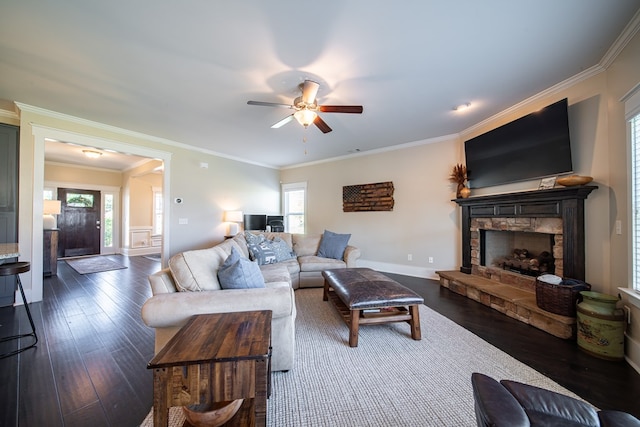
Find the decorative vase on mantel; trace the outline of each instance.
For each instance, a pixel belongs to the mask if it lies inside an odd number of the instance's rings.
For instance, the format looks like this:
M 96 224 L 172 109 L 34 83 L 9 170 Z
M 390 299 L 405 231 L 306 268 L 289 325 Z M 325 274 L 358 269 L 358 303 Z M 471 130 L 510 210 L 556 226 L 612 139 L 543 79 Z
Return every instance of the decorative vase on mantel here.
M 467 198 L 470 196 L 471 192 L 471 190 L 467 187 L 463 185 L 461 189 L 459 189 L 459 193 L 458 197 L 461 198 Z

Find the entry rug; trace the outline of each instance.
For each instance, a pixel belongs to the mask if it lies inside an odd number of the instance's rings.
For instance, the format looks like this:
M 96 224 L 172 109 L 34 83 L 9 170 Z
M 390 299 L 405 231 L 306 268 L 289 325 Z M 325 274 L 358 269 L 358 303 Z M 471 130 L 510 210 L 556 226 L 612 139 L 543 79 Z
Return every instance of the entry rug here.
M 422 341 L 411 340 L 409 324 L 361 325 L 358 348 L 348 346 L 348 328 L 331 305 L 322 301 L 322 288 L 310 289 L 300 289 L 295 292 L 297 310 L 295 367 L 289 372 L 273 372 L 272 377 L 272 394 L 268 401 L 267 425 L 275 427 L 290 426 L 476 426 L 471 379 L 472 372 L 480 372 L 498 379 L 510 379 L 556 391 L 573 397 L 577 396 L 535 370 L 520 362 L 443 316 L 425 306 L 420 306 Z M 184 419 L 181 406 L 170 410 L 171 426 L 181 426 Z M 151 412 L 141 424 L 145 427 L 153 425 Z
M 102 256 L 94 256 L 96 257 L 80 258 L 66 260 L 67 264 L 77 272 L 80 274 L 87 274 L 127 268 L 126 266 Z

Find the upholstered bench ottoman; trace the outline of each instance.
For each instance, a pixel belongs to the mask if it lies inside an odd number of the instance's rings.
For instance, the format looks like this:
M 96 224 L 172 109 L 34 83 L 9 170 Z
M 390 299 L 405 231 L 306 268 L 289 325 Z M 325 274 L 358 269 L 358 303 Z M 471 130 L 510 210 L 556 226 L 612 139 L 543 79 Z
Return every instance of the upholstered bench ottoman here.
M 346 324 L 350 327 L 349 345 L 356 348 L 358 344 L 359 326 L 363 324 L 375 324 L 395 322 L 406 322 L 410 324 L 411 330 L 411 335 L 414 340 L 421 340 L 419 313 L 419 305 L 424 303 L 424 299 L 408 288 L 380 273 L 368 268 L 347 268 L 322 271 L 324 282 L 323 301 L 330 300 L 341 315 Z

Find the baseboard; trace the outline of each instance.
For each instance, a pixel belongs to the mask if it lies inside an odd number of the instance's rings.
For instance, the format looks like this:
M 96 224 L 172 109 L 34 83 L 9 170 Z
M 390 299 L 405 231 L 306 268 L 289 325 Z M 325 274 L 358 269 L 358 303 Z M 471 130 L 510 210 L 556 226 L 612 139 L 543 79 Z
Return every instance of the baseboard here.
M 125 256 L 136 256 L 156 254 L 160 254 L 161 252 L 159 247 L 145 247 L 143 248 L 121 248 L 120 253 Z
M 625 360 L 640 374 L 640 342 L 625 333 L 625 350 L 626 348 Z
M 377 271 L 386 272 L 394 274 L 399 274 L 413 277 L 417 277 L 438 280 L 439 276 L 436 274 L 436 270 L 432 268 L 418 267 L 399 264 L 387 263 L 360 259 L 356 262 L 358 267 L 362 267 L 371 268 Z

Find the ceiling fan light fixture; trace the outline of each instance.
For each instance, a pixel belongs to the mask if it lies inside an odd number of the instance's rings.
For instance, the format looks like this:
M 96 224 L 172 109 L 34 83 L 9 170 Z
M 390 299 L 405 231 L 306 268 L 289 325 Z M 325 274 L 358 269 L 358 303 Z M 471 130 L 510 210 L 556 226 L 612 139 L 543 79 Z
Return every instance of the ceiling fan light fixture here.
M 317 112 L 304 108 L 295 112 L 294 116 L 297 121 L 306 128 L 313 123 L 317 116 Z
M 91 150 L 83 150 L 84 155 L 88 157 L 93 159 L 98 158 L 102 155 L 102 153 L 97 151 Z

